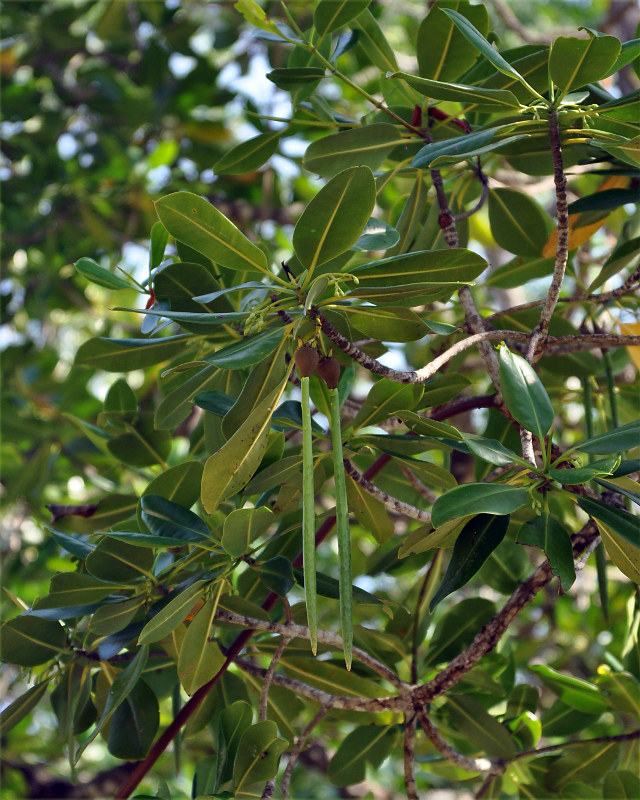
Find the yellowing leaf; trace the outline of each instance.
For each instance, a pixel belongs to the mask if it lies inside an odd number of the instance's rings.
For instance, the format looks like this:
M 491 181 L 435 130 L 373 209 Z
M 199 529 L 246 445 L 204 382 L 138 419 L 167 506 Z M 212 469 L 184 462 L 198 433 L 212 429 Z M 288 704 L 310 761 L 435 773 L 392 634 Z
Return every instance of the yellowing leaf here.
M 618 323 L 622 334 L 627 335 L 640 335 L 640 321 L 630 323 Z M 640 346 L 635 346 L 626 348 L 637 369 L 640 370 Z
M 604 214 L 600 219 L 587 225 L 581 226 L 577 224 L 582 214 L 578 213 L 569 215 L 569 250 L 574 249 L 588 241 L 592 236 L 604 223 L 609 213 Z M 626 188 L 628 183 L 628 178 L 624 176 L 612 176 L 604 181 L 600 187 L 595 191 L 599 192 L 609 189 Z M 543 258 L 549 258 L 554 256 L 556 252 L 558 237 L 557 227 L 552 232 L 548 240 L 543 249 L 542 254 Z

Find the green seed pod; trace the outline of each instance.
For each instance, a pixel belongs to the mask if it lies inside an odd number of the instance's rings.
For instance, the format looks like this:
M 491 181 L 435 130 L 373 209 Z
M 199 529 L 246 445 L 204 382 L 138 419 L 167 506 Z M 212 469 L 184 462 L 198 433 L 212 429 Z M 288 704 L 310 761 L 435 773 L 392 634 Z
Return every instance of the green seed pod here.
M 319 362 L 317 369 L 318 376 L 323 379 L 329 389 L 337 389 L 341 370 L 339 362 L 334 357 L 323 357 Z
M 317 351 L 309 345 L 304 345 L 297 349 L 294 355 L 295 363 L 299 371 L 301 377 L 308 377 L 313 374 L 317 367 L 319 362 L 319 357 Z

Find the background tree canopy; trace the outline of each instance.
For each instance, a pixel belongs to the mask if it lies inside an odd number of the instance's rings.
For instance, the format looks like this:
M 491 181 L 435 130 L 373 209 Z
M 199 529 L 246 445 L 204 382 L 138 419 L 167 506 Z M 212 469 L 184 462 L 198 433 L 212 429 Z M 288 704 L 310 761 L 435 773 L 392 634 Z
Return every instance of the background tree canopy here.
M 435 0 L 204 3 L 49 0 L 2 5 L 3 148 L 2 421 L 3 582 L 1 764 L 4 797 L 409 797 L 440 789 L 463 798 L 631 798 L 639 795 L 640 580 L 638 371 L 640 364 L 639 64 L 638 7 L 628 2 L 494 3 Z

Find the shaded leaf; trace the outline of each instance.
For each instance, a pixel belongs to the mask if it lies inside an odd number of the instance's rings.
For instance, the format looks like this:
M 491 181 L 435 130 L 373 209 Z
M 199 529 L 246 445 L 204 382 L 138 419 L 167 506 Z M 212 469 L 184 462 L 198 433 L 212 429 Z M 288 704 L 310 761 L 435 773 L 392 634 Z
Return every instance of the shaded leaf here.
M 331 177 L 344 170 L 364 165 L 372 170 L 377 169 L 395 146 L 402 142 L 402 134 L 396 127 L 387 123 L 373 123 L 327 136 L 312 142 L 306 150 L 303 160 L 305 168 L 322 176 Z
M 554 418 L 554 411 L 545 388 L 532 367 L 521 356 L 511 353 L 506 345 L 501 344 L 499 351 L 500 375 L 500 383 L 505 402 L 509 410 L 515 419 L 528 430 L 535 434 L 542 443 L 551 426 Z
M 92 338 L 82 344 L 75 355 L 75 364 L 97 367 L 105 371 L 120 372 L 127 372 L 139 369 L 143 369 L 171 359 L 184 352 L 185 346 L 190 337 L 186 334 L 152 339 L 128 339 Z
M 210 598 L 197 613 L 189 625 L 181 648 L 178 663 L 178 674 L 182 686 L 187 694 L 192 695 L 202 686 L 215 676 L 225 661 L 225 657 L 216 642 L 210 640 L 211 632 L 211 627 L 217 607 L 217 602 L 216 598 Z
M 377 769 L 389 754 L 395 743 L 397 732 L 395 726 L 366 725 L 358 727 L 349 734 L 342 742 L 329 764 L 328 777 L 335 786 L 346 786 L 363 781 L 366 776 L 366 764 L 369 763 L 372 767 Z
M 540 516 L 536 517 L 521 527 L 518 533 L 518 543 L 538 547 L 544 551 L 549 563 L 552 573 L 558 577 L 563 591 L 567 591 L 575 580 L 575 573 L 572 544 L 569 534 L 559 522 L 550 514 L 543 512 Z
M 278 736 L 276 724 L 271 720 L 264 720 L 253 725 L 246 730 L 241 737 L 235 759 L 233 775 L 236 793 L 243 788 L 258 782 L 263 782 L 275 776 L 281 754 L 286 749 L 288 742 Z

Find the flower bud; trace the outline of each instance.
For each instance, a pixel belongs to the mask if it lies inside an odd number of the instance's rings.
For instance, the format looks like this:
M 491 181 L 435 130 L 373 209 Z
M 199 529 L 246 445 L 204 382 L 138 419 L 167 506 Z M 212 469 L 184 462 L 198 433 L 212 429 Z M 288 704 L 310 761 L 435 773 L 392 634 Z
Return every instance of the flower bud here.
M 294 355 L 294 360 L 301 377 L 308 377 L 317 369 L 319 358 L 317 351 L 309 345 L 304 345 L 297 349 Z

